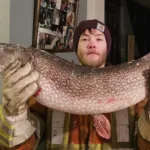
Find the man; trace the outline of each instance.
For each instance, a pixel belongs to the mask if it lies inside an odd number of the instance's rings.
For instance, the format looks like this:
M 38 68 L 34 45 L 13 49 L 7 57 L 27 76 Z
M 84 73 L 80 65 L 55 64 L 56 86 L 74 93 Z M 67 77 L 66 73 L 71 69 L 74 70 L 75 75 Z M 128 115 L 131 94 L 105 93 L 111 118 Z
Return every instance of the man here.
M 33 68 L 32 64 L 28 63 L 22 67 L 20 61 L 16 60 L 6 71 L 4 75 L 3 94 L 3 102 L 0 110 L 0 142 L 1 148 L 14 150 L 30 150 L 34 149 L 37 145 L 40 138 L 42 138 L 43 132 L 41 129 L 43 128 L 43 120 L 45 120 L 46 111 L 44 106 L 39 105 L 41 104 L 35 103 L 33 96 L 36 100 L 36 94 L 41 94 L 36 92 L 38 85 L 38 72 Z M 103 140 L 108 141 L 110 138 L 110 114 L 102 114 L 98 116 L 83 115 L 74 115 L 66 114 L 64 132 L 64 137 L 61 145 L 52 145 L 51 149 L 58 149 L 83 150 L 87 149 L 100 150 L 101 148 L 104 150 L 108 150 L 111 148 L 103 146 Z M 107 55 L 108 55 L 110 50 L 111 44 L 111 38 L 110 33 L 107 27 L 101 22 L 97 20 L 87 20 L 81 22 L 77 28 L 74 34 L 74 42 L 73 44 L 78 58 L 82 65 L 92 66 L 93 68 L 104 67 L 106 66 Z M 30 97 L 33 98 L 28 102 L 27 102 Z M 29 113 L 29 107 L 31 108 Z
M 90 66 L 94 68 L 104 67 L 106 64 L 107 56 L 109 53 L 111 45 L 111 36 L 109 31 L 107 27 L 101 22 L 97 20 L 88 20 L 86 21 L 82 21 L 77 28 L 74 35 L 74 39 L 73 42 L 74 48 L 77 54 L 77 56 L 82 65 Z M 96 150 L 101 149 L 102 145 L 102 138 L 109 139 L 110 137 L 106 138 L 107 136 L 107 132 L 105 135 L 105 131 L 111 132 L 110 131 L 110 125 L 108 119 L 110 119 L 109 115 L 108 114 L 106 115 L 100 115 L 97 119 L 101 122 L 103 122 L 103 126 L 102 124 L 95 124 L 99 121 L 95 121 L 94 116 L 86 115 L 87 116 L 75 115 L 71 115 L 70 138 L 69 140 L 72 145 L 70 144 L 71 149 L 76 149 L 75 146 L 78 149 L 92 149 Z M 108 146 L 107 148 L 104 149 L 108 149 Z M 101 132 L 104 131 L 103 133 Z

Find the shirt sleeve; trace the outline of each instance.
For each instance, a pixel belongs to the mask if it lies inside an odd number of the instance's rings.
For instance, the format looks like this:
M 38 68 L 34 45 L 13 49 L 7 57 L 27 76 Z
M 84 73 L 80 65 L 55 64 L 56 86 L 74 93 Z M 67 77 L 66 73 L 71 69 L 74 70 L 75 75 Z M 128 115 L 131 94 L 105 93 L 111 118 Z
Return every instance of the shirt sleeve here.
M 0 145 L 9 148 L 11 148 L 24 142 L 31 137 L 36 130 L 36 121 L 31 117 L 30 112 L 27 111 L 20 115 L 16 116 L 7 116 L 6 113 L 5 113 L 2 105 L 0 105 Z

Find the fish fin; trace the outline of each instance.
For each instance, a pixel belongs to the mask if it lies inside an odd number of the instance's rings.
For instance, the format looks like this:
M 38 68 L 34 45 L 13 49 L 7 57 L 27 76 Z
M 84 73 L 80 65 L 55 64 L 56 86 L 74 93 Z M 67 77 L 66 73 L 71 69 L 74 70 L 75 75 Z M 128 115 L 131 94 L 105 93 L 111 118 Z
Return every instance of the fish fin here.
M 141 111 L 141 113 L 138 120 L 138 124 L 136 125 L 138 125 L 138 129 L 140 133 L 143 138 L 144 139 L 150 142 L 150 133 L 149 135 L 150 129 L 150 122 L 148 119 L 147 121 L 146 115 L 144 110 L 142 113 Z
M 106 139 L 109 139 L 111 135 L 111 126 L 109 121 L 105 115 L 101 114 L 99 115 L 94 115 L 93 118 L 94 125 L 98 134 L 102 137 Z

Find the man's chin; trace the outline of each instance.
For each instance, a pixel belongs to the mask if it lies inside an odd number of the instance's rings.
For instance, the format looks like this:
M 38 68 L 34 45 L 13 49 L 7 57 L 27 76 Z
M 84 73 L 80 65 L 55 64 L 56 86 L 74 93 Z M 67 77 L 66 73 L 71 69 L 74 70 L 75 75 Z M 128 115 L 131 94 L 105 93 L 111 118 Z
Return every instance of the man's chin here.
M 87 56 L 87 61 L 90 62 L 98 62 L 100 58 L 99 59 L 99 55 L 91 55 Z
M 93 67 L 100 67 L 101 65 L 101 63 L 97 60 L 92 60 L 94 61 L 90 60 L 88 61 L 86 61 L 86 65 Z
M 95 56 L 94 54 L 94 56 L 90 55 L 85 57 L 79 58 L 79 61 L 84 65 L 94 67 L 100 67 L 101 66 L 101 62 L 99 56 Z
M 89 54 L 91 55 L 87 55 L 87 60 L 90 61 L 98 61 L 100 56 L 96 54 Z

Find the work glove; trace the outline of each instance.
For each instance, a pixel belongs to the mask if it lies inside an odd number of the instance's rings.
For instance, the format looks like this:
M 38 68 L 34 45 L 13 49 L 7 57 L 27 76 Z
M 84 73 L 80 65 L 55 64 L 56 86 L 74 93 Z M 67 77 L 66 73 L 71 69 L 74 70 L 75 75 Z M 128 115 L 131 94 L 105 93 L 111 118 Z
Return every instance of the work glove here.
M 8 114 L 6 115 L 14 116 L 19 115 L 27 111 L 28 107 L 27 102 L 30 97 L 38 90 L 38 83 L 37 81 L 39 76 L 38 72 L 34 70 L 33 65 L 30 63 L 26 63 L 23 67 L 21 61 L 17 60 L 16 60 L 8 67 L 4 73 L 3 80 L 3 89 L 2 87 L 3 97 L 2 101 L 4 109 L 4 111 Z

